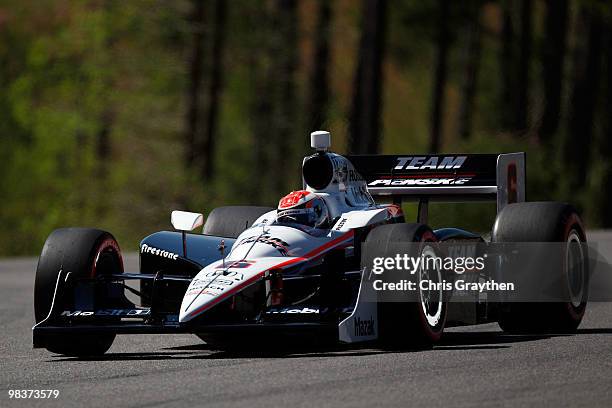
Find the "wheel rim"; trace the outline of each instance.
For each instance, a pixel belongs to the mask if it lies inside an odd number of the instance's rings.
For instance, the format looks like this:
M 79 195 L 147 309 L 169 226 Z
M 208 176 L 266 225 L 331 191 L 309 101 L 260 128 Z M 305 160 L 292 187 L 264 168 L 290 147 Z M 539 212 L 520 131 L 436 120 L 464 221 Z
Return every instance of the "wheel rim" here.
M 428 324 L 432 327 L 436 327 L 439 323 L 442 315 L 443 303 L 442 280 L 442 274 L 436 263 L 436 268 L 432 269 L 426 268 L 421 265 L 419 273 L 419 291 L 421 307 L 425 318 Z M 426 246 L 422 252 L 423 259 L 430 258 L 436 258 L 437 256 L 434 250 L 431 246 Z M 430 284 L 438 284 L 432 289 L 428 289 L 426 290 L 421 287 L 421 282 L 425 280 L 430 282 Z
M 576 308 L 580 306 L 582 302 L 584 290 L 584 279 L 585 275 L 584 266 L 584 254 L 580 237 L 576 230 L 572 230 L 568 236 L 566 250 L 566 268 L 568 287 L 571 304 Z

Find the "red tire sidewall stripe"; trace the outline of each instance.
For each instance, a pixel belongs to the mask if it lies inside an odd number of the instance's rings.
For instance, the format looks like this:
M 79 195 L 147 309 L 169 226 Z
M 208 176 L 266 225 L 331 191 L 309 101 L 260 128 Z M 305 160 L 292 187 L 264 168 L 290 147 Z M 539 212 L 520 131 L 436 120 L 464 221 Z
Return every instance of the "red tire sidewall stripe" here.
M 107 251 L 111 252 L 115 252 L 119 260 L 121 267 L 122 272 L 124 268 L 123 261 L 120 248 L 116 240 L 111 237 L 107 237 L 98 244 L 96 249 L 94 252 L 94 256 L 92 260 L 91 270 L 90 275 L 91 278 L 95 278 L 97 275 L 97 262 L 99 258 L 102 253 Z

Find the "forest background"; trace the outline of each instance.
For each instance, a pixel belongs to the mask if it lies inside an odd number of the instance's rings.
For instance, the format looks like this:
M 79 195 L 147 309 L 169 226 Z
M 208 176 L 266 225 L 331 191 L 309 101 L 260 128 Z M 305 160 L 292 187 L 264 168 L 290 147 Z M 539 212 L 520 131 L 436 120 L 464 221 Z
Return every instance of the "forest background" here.
M 309 132 L 319 129 L 331 130 L 334 150 L 340 153 L 527 152 L 528 200 L 567 200 L 580 208 L 589 228 L 612 228 L 612 18 L 612 2 L 591 0 L 178 0 L 170 2 L 159 0 L 0 0 L 0 256 L 37 254 L 50 231 L 61 226 L 93 226 L 111 231 L 125 249 L 135 249 L 143 236 L 169 227 L 169 214 L 174 208 L 207 213 L 216 206 L 234 204 L 275 205 L 283 194 L 300 187 L 300 159 L 309 152 Z M 496 209 L 490 204 L 438 204 L 431 209 L 431 226 L 457 225 L 482 231 L 490 230 Z M 408 218 L 414 218 L 414 207 L 406 206 Z

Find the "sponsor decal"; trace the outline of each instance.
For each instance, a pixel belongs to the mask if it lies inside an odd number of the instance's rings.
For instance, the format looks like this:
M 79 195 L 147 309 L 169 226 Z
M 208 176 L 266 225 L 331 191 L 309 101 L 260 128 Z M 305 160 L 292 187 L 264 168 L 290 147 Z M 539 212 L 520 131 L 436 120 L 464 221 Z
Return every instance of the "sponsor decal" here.
M 415 157 L 398 157 L 394 170 L 428 170 L 451 169 L 456 169 L 461 168 L 468 156 L 413 156 Z
M 347 197 L 353 197 L 357 202 L 361 202 L 365 204 L 372 204 L 373 200 L 370 194 L 367 189 L 365 181 L 358 184 L 352 184 L 352 186 L 347 189 Z
M 264 234 L 257 236 L 246 237 L 234 245 L 238 246 L 250 243 L 256 242 L 264 244 L 269 245 L 277 249 L 282 256 L 288 256 L 289 249 L 287 248 L 291 245 L 279 238 L 273 237 L 269 233 L 264 233 Z
M 186 292 L 185 296 L 196 296 L 204 294 L 212 296 L 217 296 L 221 294 L 224 290 L 226 288 L 221 288 L 217 286 L 212 285 L 204 289 L 200 288 L 196 288 L 187 292 Z
M 331 159 L 337 181 L 341 183 L 356 183 L 364 181 L 363 177 L 353 168 L 348 166 L 347 160 L 341 156 L 331 157 Z
M 197 295 L 201 293 L 216 296 L 232 286 L 237 282 L 241 282 L 244 278 L 242 273 L 234 271 L 228 271 L 224 269 L 219 269 L 207 272 L 202 278 L 192 280 L 186 295 Z
M 74 317 L 79 316 L 84 317 L 91 316 L 95 313 L 92 311 L 65 311 L 61 313 L 62 318 L 63 317 Z
M 192 280 L 192 285 L 195 285 L 199 283 L 205 283 L 209 282 L 214 279 L 218 279 L 218 277 L 222 275 L 226 279 L 230 279 L 234 281 L 243 281 L 244 277 L 243 273 L 236 271 L 231 271 L 226 269 L 214 269 L 216 270 L 206 272 L 203 279 L 196 279 Z M 219 268 L 222 266 L 220 265 L 217 267 Z
M 255 264 L 257 262 L 253 260 L 238 260 L 240 261 L 226 262 L 225 268 L 226 267 L 227 268 L 242 269 L 247 268 Z
M 357 171 L 353 169 L 349 169 L 348 172 L 348 176 L 347 178 L 349 182 L 362 182 L 365 180 L 364 179 Z
M 74 311 L 63 311 L 60 316 L 65 317 L 80 317 L 103 316 L 130 317 L 150 316 L 150 309 L 102 309 L 95 311 L 82 311 L 78 310 Z
M 235 261 L 229 260 L 222 261 L 222 260 L 217 263 L 219 264 L 214 265 L 215 270 L 221 272 L 225 271 L 229 269 L 243 269 L 248 268 L 256 264 L 256 260 L 239 260 Z M 232 273 L 236 274 L 239 272 L 233 272 L 227 271 L 226 274 Z M 213 273 L 212 271 L 208 274 Z
M 174 260 L 176 260 L 179 256 L 178 254 L 150 246 L 146 244 L 142 244 L 141 249 L 141 253 L 146 253 Z
M 373 201 L 366 187 L 366 181 L 359 172 L 355 170 L 350 162 L 345 158 L 341 156 L 331 158 L 335 174 L 334 182 L 338 183 L 340 191 L 346 191 L 347 198 L 350 200 L 369 204 Z
M 507 168 L 507 182 L 506 186 L 507 190 L 507 203 L 516 203 L 518 199 L 517 169 L 516 163 L 510 163 Z
M 346 218 L 342 218 L 337 224 L 335 230 L 339 230 L 346 224 L 347 220 Z
M 403 212 L 401 208 L 397 205 L 389 205 L 387 208 L 387 212 L 389 213 L 390 217 L 398 217 L 403 215 Z
M 363 336 L 371 336 L 375 334 L 374 327 L 374 319 L 375 318 L 371 317 L 367 320 L 363 320 L 359 317 L 354 317 L 354 335 L 358 337 Z
M 335 177 L 335 181 L 339 183 L 344 183 L 347 181 L 348 173 L 348 167 L 346 163 L 338 159 L 338 158 L 335 157 L 331 159 L 333 168 L 334 168 Z
M 473 177 L 445 177 L 443 178 L 433 177 L 431 178 L 422 178 L 392 179 L 378 179 L 369 183 L 368 186 L 417 186 L 440 185 L 463 185 L 470 181 Z
M 298 308 L 285 307 L 283 308 L 275 308 L 271 309 L 266 313 L 273 314 L 318 314 L 320 309 L 316 308 L 310 308 L 306 307 Z

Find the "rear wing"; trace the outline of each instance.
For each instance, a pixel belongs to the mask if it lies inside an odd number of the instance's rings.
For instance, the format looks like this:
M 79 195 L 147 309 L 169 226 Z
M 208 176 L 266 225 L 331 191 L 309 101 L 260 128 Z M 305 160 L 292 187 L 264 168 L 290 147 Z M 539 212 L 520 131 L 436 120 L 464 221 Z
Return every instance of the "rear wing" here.
M 347 157 L 357 171 L 366 181 L 368 190 L 372 196 L 391 196 L 397 201 L 404 199 L 422 201 L 496 201 L 498 213 L 507 203 L 521 202 L 525 201 L 525 152 L 501 154 L 459 154 L 437 155 L 352 155 Z

